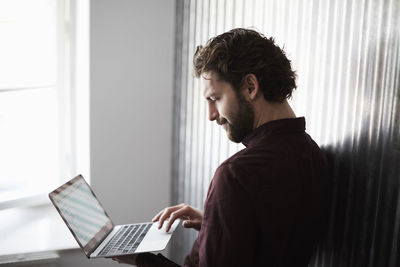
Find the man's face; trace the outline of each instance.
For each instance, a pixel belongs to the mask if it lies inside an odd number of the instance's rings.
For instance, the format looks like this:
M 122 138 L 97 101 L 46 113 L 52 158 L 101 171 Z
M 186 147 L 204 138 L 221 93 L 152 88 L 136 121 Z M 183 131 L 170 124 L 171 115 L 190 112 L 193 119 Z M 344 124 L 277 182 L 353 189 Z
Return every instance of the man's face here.
M 244 97 L 241 92 L 236 93 L 229 83 L 222 81 L 218 81 L 215 74 L 211 72 L 203 74 L 202 78 L 203 85 L 203 93 L 208 103 L 209 111 L 209 119 L 213 122 L 215 119 L 218 124 L 223 126 L 227 133 L 228 138 L 234 142 L 240 143 L 247 134 L 253 130 L 254 124 L 254 111 L 251 105 Z

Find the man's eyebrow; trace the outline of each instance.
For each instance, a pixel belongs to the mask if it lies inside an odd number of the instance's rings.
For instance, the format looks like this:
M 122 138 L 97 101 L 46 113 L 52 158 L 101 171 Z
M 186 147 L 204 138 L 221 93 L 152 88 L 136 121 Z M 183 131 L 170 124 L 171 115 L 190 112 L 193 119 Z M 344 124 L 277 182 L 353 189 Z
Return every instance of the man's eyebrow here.
M 211 100 L 211 98 L 216 98 L 214 97 L 218 96 L 218 94 L 214 92 L 207 95 L 204 95 L 204 96 L 207 100 Z

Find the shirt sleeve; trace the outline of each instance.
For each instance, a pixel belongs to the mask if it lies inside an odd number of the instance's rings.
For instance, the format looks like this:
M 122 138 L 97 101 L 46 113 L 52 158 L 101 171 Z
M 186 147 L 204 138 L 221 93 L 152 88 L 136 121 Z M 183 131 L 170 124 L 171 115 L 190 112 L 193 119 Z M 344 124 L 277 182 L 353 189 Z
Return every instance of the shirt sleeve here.
M 204 217 L 198 239 L 198 258 L 199 266 L 253 266 L 255 256 L 256 234 L 257 229 L 255 222 L 252 202 L 251 198 L 240 183 L 238 175 L 242 175 L 238 170 L 234 170 L 232 165 L 228 163 L 224 163 L 217 170 L 212 181 L 205 204 L 204 211 Z

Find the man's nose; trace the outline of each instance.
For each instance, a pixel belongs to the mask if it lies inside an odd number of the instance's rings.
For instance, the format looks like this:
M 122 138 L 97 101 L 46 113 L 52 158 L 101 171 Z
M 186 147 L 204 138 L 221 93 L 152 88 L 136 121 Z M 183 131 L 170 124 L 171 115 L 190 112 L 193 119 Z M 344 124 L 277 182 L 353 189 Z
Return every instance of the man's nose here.
M 219 116 L 218 110 L 217 109 L 214 103 L 209 103 L 208 108 L 209 106 L 209 120 L 212 121 L 216 120 Z

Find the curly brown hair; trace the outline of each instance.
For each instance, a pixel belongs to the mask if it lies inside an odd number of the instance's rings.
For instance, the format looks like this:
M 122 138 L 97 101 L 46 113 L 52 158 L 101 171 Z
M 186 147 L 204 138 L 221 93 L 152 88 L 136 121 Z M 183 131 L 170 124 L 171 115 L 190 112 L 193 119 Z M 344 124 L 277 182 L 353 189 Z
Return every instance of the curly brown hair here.
M 295 80 L 296 76 L 295 72 L 291 69 L 291 65 L 283 50 L 276 45 L 273 38 L 268 38 L 254 30 L 241 28 L 236 28 L 210 39 L 205 46 L 198 46 L 193 59 L 194 68 L 194 72 L 197 77 L 206 72 L 212 71 L 217 75 L 218 79 L 229 83 L 237 92 L 243 85 L 246 74 L 253 74 L 257 77 L 259 85 L 263 92 L 265 100 L 273 102 L 281 102 L 290 97 L 296 86 Z

